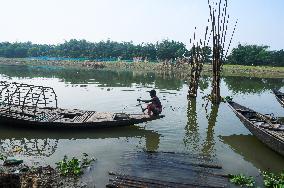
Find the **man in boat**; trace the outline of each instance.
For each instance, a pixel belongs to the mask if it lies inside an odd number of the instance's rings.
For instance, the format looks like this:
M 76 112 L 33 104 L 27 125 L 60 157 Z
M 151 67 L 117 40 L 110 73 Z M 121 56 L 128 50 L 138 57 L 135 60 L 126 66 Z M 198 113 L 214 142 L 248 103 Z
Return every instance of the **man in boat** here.
M 143 108 L 143 112 L 147 109 L 148 111 L 148 115 L 158 116 L 162 111 L 162 107 L 161 103 L 159 99 L 156 95 L 156 91 L 154 90 L 150 90 L 152 91 L 148 91 L 150 95 L 151 99 L 149 100 L 144 100 L 138 99 L 136 100 L 140 102 L 151 103 L 146 106 L 148 107 L 144 109 Z

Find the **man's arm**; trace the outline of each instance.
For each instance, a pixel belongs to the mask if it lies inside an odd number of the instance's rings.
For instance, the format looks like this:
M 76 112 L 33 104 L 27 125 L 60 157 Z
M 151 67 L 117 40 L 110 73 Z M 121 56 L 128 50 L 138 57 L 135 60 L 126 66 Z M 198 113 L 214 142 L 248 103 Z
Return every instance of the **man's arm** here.
M 143 102 L 147 103 L 152 102 L 152 98 L 151 100 L 145 100 L 137 99 L 137 101 L 142 102 Z

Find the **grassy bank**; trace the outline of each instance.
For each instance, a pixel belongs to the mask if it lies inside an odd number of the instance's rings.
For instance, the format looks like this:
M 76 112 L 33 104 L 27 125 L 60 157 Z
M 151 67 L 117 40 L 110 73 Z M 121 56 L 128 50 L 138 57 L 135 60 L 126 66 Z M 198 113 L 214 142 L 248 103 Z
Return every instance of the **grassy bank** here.
M 180 77 L 186 78 L 190 72 L 190 65 L 186 64 L 182 65 L 168 64 L 149 62 L 134 62 L 132 63 L 120 61 L 108 62 L 102 62 L 80 61 L 67 61 L 63 60 L 61 61 L 39 60 L 20 59 L 8 58 L 0 58 L 0 64 L 13 65 L 27 65 L 40 66 L 44 65 L 49 66 L 72 67 L 84 68 L 89 69 L 104 69 L 127 70 L 139 71 L 150 72 L 155 72 L 159 74 L 174 74 Z M 223 65 L 222 75 L 227 76 L 244 76 L 251 77 L 274 78 L 284 78 L 284 67 L 253 66 L 233 65 Z M 203 70 L 203 75 L 210 75 L 212 70 L 212 65 L 205 64 Z

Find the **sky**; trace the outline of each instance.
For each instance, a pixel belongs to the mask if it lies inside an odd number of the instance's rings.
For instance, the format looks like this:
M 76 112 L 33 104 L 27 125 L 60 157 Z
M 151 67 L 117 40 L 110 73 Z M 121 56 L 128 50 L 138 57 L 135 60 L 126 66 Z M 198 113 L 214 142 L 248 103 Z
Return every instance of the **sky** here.
M 164 39 L 170 39 L 183 42 L 188 46 L 195 30 L 198 37 L 203 37 L 209 16 L 209 9 L 207 4 L 207 0 L 0 0 L 0 42 L 6 41 L 13 42 L 23 42 L 30 41 L 34 43 L 45 44 L 55 44 L 62 43 L 66 40 L 75 39 L 85 39 L 91 42 L 96 42 L 109 39 L 116 41 L 133 41 L 135 44 L 160 41 Z M 236 31 L 232 44 L 233 47 L 239 44 L 249 44 L 266 45 L 270 46 L 272 50 L 277 50 L 284 49 L 284 0 L 228 0 L 229 5 L 228 10 L 230 14 L 229 34 L 233 29 L 235 21 L 238 20 Z

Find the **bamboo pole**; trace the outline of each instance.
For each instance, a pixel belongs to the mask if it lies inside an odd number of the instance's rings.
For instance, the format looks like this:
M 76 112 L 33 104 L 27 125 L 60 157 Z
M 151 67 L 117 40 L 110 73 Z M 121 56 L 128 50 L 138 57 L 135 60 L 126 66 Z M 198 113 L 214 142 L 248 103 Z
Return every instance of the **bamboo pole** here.
M 212 103 L 217 104 L 219 104 L 221 101 L 220 85 L 221 79 L 221 69 L 224 62 L 227 56 L 236 28 L 237 22 L 236 23 L 233 30 L 230 40 L 227 46 L 227 50 L 225 50 L 226 46 L 226 38 L 228 29 L 229 19 L 230 17 L 227 11 L 228 5 L 228 4 L 227 0 L 225 0 L 225 3 L 222 3 L 222 0 L 218 0 L 220 1 L 218 3 L 213 1 L 212 3 L 208 0 L 208 4 L 210 13 L 210 17 L 212 30 L 212 44 L 213 48 L 212 67 L 212 91 L 211 93 Z

